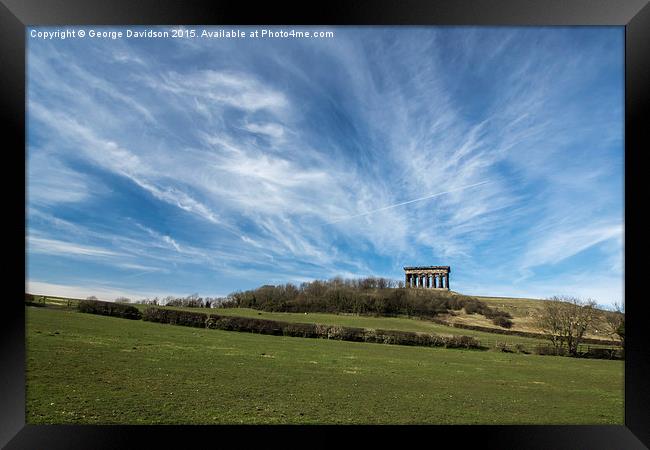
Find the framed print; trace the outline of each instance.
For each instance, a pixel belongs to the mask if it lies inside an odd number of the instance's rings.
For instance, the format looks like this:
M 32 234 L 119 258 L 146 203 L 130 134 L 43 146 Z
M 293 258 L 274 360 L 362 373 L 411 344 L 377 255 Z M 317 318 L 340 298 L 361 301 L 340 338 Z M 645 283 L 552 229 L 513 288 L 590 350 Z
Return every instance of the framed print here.
M 8 230 L 24 228 L 24 245 L 15 252 L 23 264 L 24 293 L 11 291 L 3 334 L 3 417 L 0 442 L 8 448 L 130 448 L 136 441 L 165 446 L 277 439 L 334 444 L 344 437 L 452 440 L 498 448 L 644 448 L 650 442 L 643 296 L 638 295 L 641 276 L 640 185 L 648 105 L 650 10 L 647 1 L 389 1 L 292 6 L 284 3 L 257 5 L 230 2 L 2 2 L 2 85 L 12 199 Z M 12 185 L 23 175 L 24 196 Z

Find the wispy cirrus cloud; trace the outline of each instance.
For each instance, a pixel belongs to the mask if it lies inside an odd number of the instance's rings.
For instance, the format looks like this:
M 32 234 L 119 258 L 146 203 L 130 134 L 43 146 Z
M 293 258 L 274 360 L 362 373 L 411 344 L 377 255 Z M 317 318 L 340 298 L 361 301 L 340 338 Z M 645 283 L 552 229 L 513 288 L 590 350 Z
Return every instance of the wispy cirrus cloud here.
M 28 237 L 29 250 L 33 253 L 42 253 L 66 256 L 108 257 L 117 255 L 115 252 L 91 246 L 85 246 L 69 242 L 51 239 L 47 239 L 38 237 Z

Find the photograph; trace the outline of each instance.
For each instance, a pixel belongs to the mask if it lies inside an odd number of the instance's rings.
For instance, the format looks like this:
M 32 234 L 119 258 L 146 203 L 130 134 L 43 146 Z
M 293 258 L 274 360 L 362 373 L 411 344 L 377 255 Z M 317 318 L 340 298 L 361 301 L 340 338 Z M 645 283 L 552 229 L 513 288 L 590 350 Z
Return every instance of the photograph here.
M 625 425 L 626 35 L 625 26 L 349 25 L 92 25 L 25 25 L 25 424 L 40 425 Z

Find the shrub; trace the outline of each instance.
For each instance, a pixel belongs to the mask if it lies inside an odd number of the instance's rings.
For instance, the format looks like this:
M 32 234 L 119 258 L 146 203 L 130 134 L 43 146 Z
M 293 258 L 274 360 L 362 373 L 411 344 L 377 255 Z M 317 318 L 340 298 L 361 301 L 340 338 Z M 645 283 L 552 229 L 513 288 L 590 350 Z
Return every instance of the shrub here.
M 364 342 L 364 337 L 365 331 L 363 328 L 351 327 L 341 327 L 339 339 L 347 341 L 358 342 Z
M 172 324 L 184 326 L 197 327 L 202 328 L 206 326 L 206 322 L 208 318 L 206 314 L 191 312 L 149 307 L 145 309 L 142 316 L 143 320 L 147 321 Z
M 599 359 L 623 359 L 623 353 L 621 349 L 592 347 L 589 347 L 587 351 L 582 353 L 577 354 L 579 357 Z
M 31 294 L 25 293 L 25 305 L 30 306 L 40 307 L 44 307 L 46 306 L 45 301 L 45 297 L 41 296 L 36 296 Z
M 515 347 L 516 351 L 520 353 L 526 354 L 530 354 L 530 353 L 525 347 L 523 344 L 516 344 Z
M 509 319 L 503 316 L 499 315 L 492 319 L 492 321 L 494 324 L 507 329 L 511 328 L 513 324 L 512 320 Z
M 483 308 L 481 308 L 481 303 L 477 301 L 468 301 L 464 306 L 464 308 L 467 314 L 472 314 L 479 313 L 483 312 Z
M 319 337 L 315 324 L 305 323 L 288 323 L 283 329 L 283 334 L 286 336 L 299 337 L 310 338 L 314 338 Z
M 323 338 L 357 342 L 365 342 L 365 330 L 361 328 L 352 327 L 336 326 L 318 325 L 314 328 L 318 335 Z
M 440 346 L 444 346 L 446 341 L 444 337 L 430 334 L 420 333 L 416 333 L 415 339 L 416 345 L 433 347 Z
M 544 355 L 563 356 L 567 355 L 567 350 L 563 347 L 559 347 L 557 348 L 553 346 L 549 345 L 539 345 L 535 347 L 534 352 L 539 355 Z
M 46 307 L 46 304 L 42 302 L 37 302 L 25 301 L 25 305 L 27 306 L 40 307 Z
M 416 333 L 412 332 L 405 331 L 391 330 L 381 330 L 377 329 L 375 333 L 375 342 L 378 342 L 386 344 L 403 345 L 416 345 Z
M 79 312 L 119 317 L 134 320 L 142 319 L 142 315 L 138 309 L 130 305 L 94 300 L 81 300 L 78 304 Z
M 487 318 L 494 319 L 499 317 L 503 317 L 508 319 L 512 319 L 512 318 L 511 314 L 505 311 L 500 310 L 496 309 L 492 309 L 488 307 L 485 307 L 483 311 L 481 313 Z
M 496 350 L 507 353 L 512 353 L 514 352 L 507 343 L 501 342 L 497 342 L 495 346 Z
M 219 329 L 229 331 L 233 331 L 254 332 L 262 334 L 283 335 L 283 329 L 288 323 L 269 320 L 241 317 L 222 316 L 211 313 L 206 322 L 206 327 L 214 329 Z
M 366 330 L 363 334 L 363 342 L 401 345 L 426 346 L 432 347 L 439 346 L 443 346 L 447 343 L 447 338 L 441 336 L 429 334 L 394 330 L 374 330 Z
M 453 336 L 447 338 L 445 344 L 445 348 L 480 348 L 480 342 L 473 337 L 467 336 Z

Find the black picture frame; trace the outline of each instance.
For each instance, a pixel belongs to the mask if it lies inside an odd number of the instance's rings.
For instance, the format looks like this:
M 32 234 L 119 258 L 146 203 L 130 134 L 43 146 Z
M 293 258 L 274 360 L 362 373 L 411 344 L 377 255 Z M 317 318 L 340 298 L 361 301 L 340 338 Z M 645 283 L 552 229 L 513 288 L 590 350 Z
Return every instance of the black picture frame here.
M 8 449 L 133 448 L 146 443 L 146 447 L 222 446 L 231 437 L 234 445 L 250 445 L 250 439 L 294 445 L 341 445 L 356 433 L 376 443 L 392 438 L 414 442 L 414 433 L 426 444 L 440 444 L 449 438 L 455 445 L 473 443 L 489 448 L 590 449 L 632 449 L 650 446 L 650 354 L 644 346 L 647 334 L 643 322 L 647 307 L 640 289 L 644 246 L 640 242 L 644 223 L 640 216 L 644 198 L 638 189 L 642 175 L 641 155 L 649 148 L 647 134 L 650 81 L 650 8 L 648 0 L 384 0 L 305 2 L 298 4 L 267 2 L 256 5 L 234 0 L 201 1 L 157 0 L 126 1 L 72 0 L 0 0 L 0 85 L 2 106 L 0 113 L 6 128 L 4 154 L 10 158 L 5 168 L 5 190 L 15 194 L 5 214 L 5 224 L 12 234 L 4 243 L 16 243 L 4 263 L 14 268 L 8 298 L 3 299 L 2 341 L 0 391 L 0 444 Z M 85 25 L 206 24 L 248 25 L 252 24 L 395 25 L 470 25 L 573 26 L 615 25 L 625 27 L 625 236 L 625 280 L 627 327 L 625 373 L 625 426 L 384 426 L 376 427 L 262 426 L 41 426 L 25 424 L 25 312 L 19 278 L 21 272 L 25 275 L 25 248 L 18 236 L 25 228 L 25 199 L 12 176 L 19 178 L 25 171 L 25 27 L 40 25 Z

